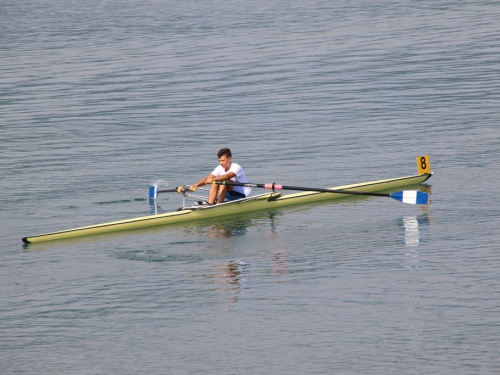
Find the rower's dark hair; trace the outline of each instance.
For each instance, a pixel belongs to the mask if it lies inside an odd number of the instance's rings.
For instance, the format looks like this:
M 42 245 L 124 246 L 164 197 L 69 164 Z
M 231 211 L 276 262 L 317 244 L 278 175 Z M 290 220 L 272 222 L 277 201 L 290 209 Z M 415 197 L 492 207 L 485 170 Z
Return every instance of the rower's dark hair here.
M 231 152 L 232 151 L 228 148 L 223 148 L 219 150 L 218 154 L 218 158 L 219 158 L 223 157 L 221 156 L 232 157 Z

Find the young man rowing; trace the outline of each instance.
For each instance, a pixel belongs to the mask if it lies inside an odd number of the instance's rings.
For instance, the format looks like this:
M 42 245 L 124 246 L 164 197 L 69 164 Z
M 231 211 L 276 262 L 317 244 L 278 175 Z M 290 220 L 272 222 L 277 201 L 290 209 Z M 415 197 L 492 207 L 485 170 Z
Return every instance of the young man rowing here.
M 213 181 L 226 181 L 230 180 L 234 182 L 244 183 L 248 183 L 244 172 L 240 165 L 232 162 L 232 157 L 230 149 L 224 148 L 218 152 L 219 166 L 215 168 L 211 174 L 203 178 L 198 182 L 190 187 L 190 190 L 194 192 L 200 186 L 211 184 L 208 199 L 208 204 L 210 205 L 223 203 L 225 199 L 230 200 L 240 199 L 250 196 L 251 192 L 250 188 L 246 187 L 212 184 Z

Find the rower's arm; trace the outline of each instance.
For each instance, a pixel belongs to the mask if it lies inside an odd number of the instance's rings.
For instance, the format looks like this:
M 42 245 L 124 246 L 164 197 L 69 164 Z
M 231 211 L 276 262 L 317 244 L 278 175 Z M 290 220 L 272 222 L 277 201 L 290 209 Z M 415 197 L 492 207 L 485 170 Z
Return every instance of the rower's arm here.
M 237 175 L 233 172 L 229 172 L 229 173 L 216 177 L 212 175 L 208 176 L 206 183 L 209 184 L 213 182 L 211 181 L 226 181 L 236 176 Z M 211 177 L 212 176 L 214 177 Z
M 213 180 L 218 181 L 226 181 L 236 176 L 237 175 L 233 172 L 229 172 L 229 173 L 216 177 L 215 175 L 211 174 L 203 178 L 195 184 L 190 186 L 190 190 L 195 192 L 197 188 L 204 185 L 211 184 Z
M 190 186 L 190 190 L 198 188 L 200 186 L 201 186 L 211 183 L 207 181 L 210 180 L 211 182 L 211 179 L 215 178 L 215 175 L 211 174 L 207 176 L 206 176 L 196 183 L 194 185 Z

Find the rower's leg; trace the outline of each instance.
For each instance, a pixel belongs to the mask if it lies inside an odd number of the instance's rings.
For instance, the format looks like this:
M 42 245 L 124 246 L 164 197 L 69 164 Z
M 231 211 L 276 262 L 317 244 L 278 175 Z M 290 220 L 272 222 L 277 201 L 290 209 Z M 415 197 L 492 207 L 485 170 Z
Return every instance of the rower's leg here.
M 213 184 L 211 184 L 209 193 L 208 202 L 211 206 L 212 205 L 215 203 L 218 193 L 219 189 L 219 185 Z
M 211 206 L 212 205 L 216 203 L 220 203 L 224 202 L 225 198 L 226 198 L 227 192 L 233 190 L 234 186 L 212 184 L 210 187 L 208 202 Z
M 228 186 L 226 185 L 219 185 L 217 200 L 217 202 L 218 204 L 223 203 L 226 197 L 228 189 Z M 231 187 L 232 189 L 232 186 Z

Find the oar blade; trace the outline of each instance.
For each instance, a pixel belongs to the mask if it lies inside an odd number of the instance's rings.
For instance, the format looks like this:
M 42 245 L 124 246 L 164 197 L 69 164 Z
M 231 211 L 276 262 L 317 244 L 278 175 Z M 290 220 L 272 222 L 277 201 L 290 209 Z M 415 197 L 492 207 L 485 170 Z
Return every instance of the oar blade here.
M 401 202 L 411 204 L 429 204 L 429 194 L 425 192 L 410 190 L 412 191 L 401 191 L 390 194 L 390 197 Z
M 156 199 L 156 198 L 158 195 L 158 187 L 157 185 L 153 185 L 149 187 L 149 198 L 152 199 Z

